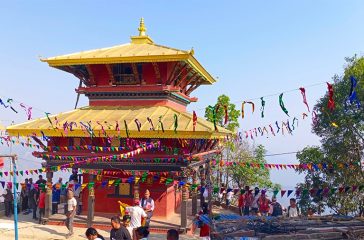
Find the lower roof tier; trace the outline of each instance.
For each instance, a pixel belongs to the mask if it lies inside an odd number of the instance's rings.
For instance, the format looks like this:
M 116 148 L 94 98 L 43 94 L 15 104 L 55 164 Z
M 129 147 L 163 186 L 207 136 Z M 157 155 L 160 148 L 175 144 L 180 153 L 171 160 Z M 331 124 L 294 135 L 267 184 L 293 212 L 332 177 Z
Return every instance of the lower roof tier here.
M 114 106 L 89 106 L 62 113 L 57 114 L 46 117 L 33 120 L 20 124 L 9 126 L 7 130 L 10 136 L 27 136 L 60 137 L 58 136 L 81 137 L 101 136 L 108 137 L 137 138 L 166 138 L 203 139 L 220 139 L 224 138 L 232 132 L 218 126 L 216 131 L 214 124 L 201 118 L 197 118 L 194 131 L 193 127 L 194 123 L 192 114 L 186 112 L 182 112 L 166 106 Z

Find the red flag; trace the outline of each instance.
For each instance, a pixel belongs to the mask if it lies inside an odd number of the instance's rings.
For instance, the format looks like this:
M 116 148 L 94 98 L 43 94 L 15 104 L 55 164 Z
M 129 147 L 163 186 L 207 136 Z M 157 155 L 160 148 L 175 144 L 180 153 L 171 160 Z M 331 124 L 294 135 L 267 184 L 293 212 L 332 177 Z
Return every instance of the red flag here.
M 334 90 L 332 84 L 328 83 L 327 82 L 328 92 L 329 99 L 328 102 L 328 109 L 332 111 L 335 109 L 335 102 L 333 98 L 334 96 Z
M 309 105 L 308 106 L 306 95 L 305 88 L 301 87 L 299 89 L 301 92 L 303 99 L 303 103 L 307 106 L 308 112 L 310 112 Z
M 0 158 L 0 168 L 3 168 L 4 166 L 4 158 Z

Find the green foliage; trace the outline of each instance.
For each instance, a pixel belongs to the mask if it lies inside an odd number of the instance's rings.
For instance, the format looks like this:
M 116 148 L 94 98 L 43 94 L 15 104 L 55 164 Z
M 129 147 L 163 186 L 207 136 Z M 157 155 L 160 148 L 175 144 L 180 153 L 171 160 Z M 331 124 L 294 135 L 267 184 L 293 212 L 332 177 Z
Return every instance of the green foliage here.
M 229 160 L 235 164 L 227 167 L 227 171 L 232 180 L 234 184 L 238 185 L 239 188 L 243 188 L 245 186 L 251 186 L 268 187 L 270 188 L 274 186 L 270 179 L 270 174 L 268 169 L 263 165 L 267 163 L 264 157 L 266 151 L 262 145 L 255 148 L 249 146 L 247 142 L 238 143 L 234 141 L 234 151 L 229 152 Z M 248 167 L 248 165 L 242 166 L 238 163 L 252 163 L 261 165 L 261 168 L 253 167 Z
M 317 121 L 312 125 L 313 132 L 321 138 L 322 147 L 312 147 L 303 149 L 301 153 L 297 154 L 300 163 L 320 163 L 324 162 L 336 166 L 336 169 L 323 169 L 319 171 L 301 170 L 297 171 L 306 173 L 305 183 L 301 184 L 307 188 L 321 188 L 326 187 L 330 188 L 344 186 L 362 185 L 364 182 L 364 174 L 360 162 L 363 157 L 363 148 L 364 112 L 363 108 L 364 104 L 364 58 L 359 58 L 355 57 L 346 59 L 347 63 L 343 76 L 333 76 L 334 98 L 336 106 L 332 112 L 327 108 L 328 98 L 327 94 L 318 101 L 314 108 L 317 113 Z M 330 194 L 326 197 L 309 197 L 308 201 L 313 201 L 312 205 L 317 208 L 326 206 L 341 214 L 354 214 L 359 211 L 360 203 L 363 204 L 364 196 L 357 193 L 348 192 L 344 194 Z M 360 99 L 362 106 L 359 110 L 355 104 L 351 104 L 347 101 L 350 91 L 351 82 L 349 78 L 353 76 L 358 80 L 358 85 L 356 89 L 358 98 Z M 352 167 L 346 167 L 345 164 L 352 164 Z M 306 205 L 311 204 L 302 202 L 301 205 Z M 338 169 L 337 167 L 341 165 L 345 167 Z
M 235 132 L 239 126 L 238 118 L 239 118 L 240 113 L 236 108 L 235 104 L 232 104 L 229 97 L 225 95 L 220 95 L 217 100 L 217 102 L 215 105 L 207 107 L 205 110 L 205 118 L 213 123 L 214 119 L 213 114 L 213 110 L 211 109 L 217 109 L 215 108 L 219 105 L 218 111 L 216 113 L 216 121 L 217 125 L 225 128 L 233 132 Z M 227 124 L 224 124 L 225 114 L 224 106 L 227 106 L 228 114 L 228 120 Z

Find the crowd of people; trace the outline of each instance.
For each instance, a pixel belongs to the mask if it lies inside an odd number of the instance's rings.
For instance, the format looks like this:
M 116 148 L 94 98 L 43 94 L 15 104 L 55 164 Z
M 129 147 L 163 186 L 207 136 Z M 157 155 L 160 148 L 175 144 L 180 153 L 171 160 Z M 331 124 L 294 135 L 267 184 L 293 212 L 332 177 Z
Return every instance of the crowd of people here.
M 281 216 L 285 215 L 288 217 L 300 217 L 300 211 L 297 205 L 295 198 L 291 198 L 289 206 L 286 208 L 281 205 L 277 200 L 276 196 L 268 197 L 265 190 L 261 190 L 257 187 L 251 190 L 249 186 L 247 186 L 237 194 L 238 200 L 238 204 L 239 212 L 241 216 L 247 216 L 251 215 L 262 216 Z M 222 188 L 219 193 L 219 199 L 221 202 L 225 196 L 226 206 L 228 206 L 231 204 L 231 200 L 235 194 L 231 188 L 226 190 Z

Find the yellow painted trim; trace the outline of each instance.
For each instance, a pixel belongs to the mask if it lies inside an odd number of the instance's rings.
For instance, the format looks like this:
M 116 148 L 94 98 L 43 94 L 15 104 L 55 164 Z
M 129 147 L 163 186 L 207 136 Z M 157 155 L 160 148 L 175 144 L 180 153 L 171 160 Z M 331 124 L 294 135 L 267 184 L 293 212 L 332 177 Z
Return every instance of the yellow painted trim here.
M 209 132 L 177 131 L 177 133 L 169 130 L 164 132 L 155 130 L 157 131 L 130 131 L 129 138 L 163 138 L 182 139 L 180 138 L 189 139 L 221 139 L 225 138 L 229 134 L 225 133 L 215 132 Z M 59 137 L 63 136 L 70 137 L 89 137 L 90 135 L 84 131 L 77 129 L 73 131 L 68 131 L 67 136 L 64 131 L 59 129 L 58 130 L 48 129 L 12 129 L 8 128 L 7 131 L 10 136 L 27 136 L 35 134 L 41 137 L 41 130 L 47 137 Z M 121 130 L 119 135 L 117 131 L 111 130 L 106 130 L 107 135 L 111 137 L 115 137 L 119 136 L 126 139 L 126 131 Z M 97 137 L 99 136 L 104 136 L 102 132 L 98 130 L 95 130 L 94 133 Z

